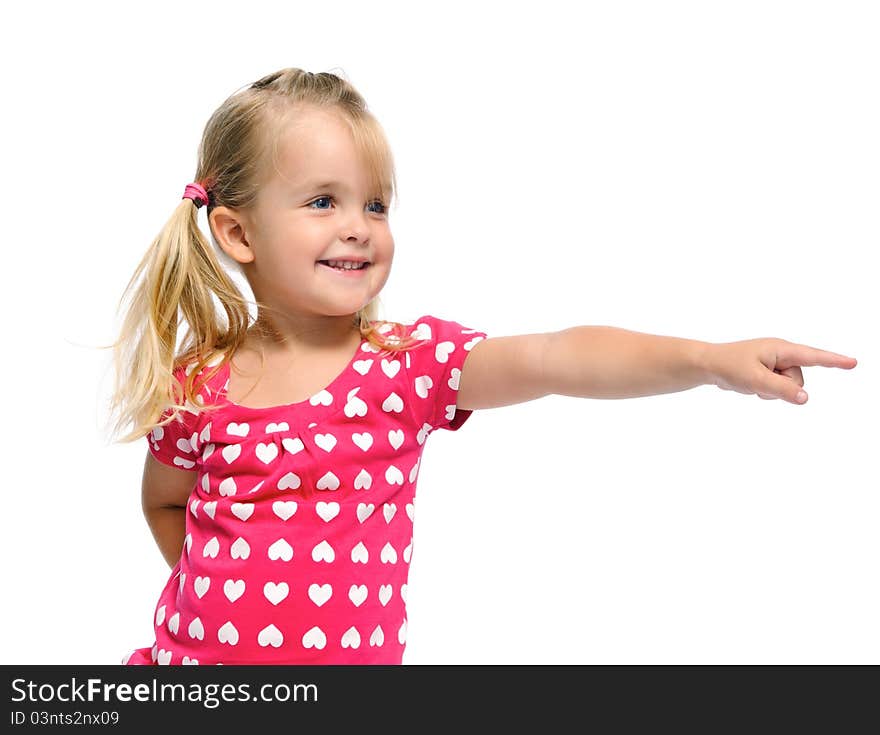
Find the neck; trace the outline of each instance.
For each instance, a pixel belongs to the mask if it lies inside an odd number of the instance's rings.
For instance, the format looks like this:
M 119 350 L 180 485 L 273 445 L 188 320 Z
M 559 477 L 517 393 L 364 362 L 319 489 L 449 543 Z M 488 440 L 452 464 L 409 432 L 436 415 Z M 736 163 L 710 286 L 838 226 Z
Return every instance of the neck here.
M 264 313 L 260 313 L 254 325 L 249 329 L 247 342 L 250 347 L 261 349 L 268 355 L 291 355 L 345 348 L 353 344 L 356 335 L 360 338 L 357 315 L 330 316 L 310 315 L 287 315 L 269 317 Z

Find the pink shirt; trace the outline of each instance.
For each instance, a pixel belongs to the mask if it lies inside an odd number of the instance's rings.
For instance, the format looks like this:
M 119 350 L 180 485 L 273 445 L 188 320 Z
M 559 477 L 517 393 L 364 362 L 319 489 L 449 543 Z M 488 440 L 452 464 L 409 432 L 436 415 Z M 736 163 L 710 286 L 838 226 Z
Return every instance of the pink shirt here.
M 205 401 L 223 403 L 215 411 L 183 412 L 183 423 L 172 422 L 147 434 L 150 451 L 159 461 L 199 473 L 187 504 L 185 546 L 161 593 L 154 614 L 155 644 L 128 653 L 123 664 L 401 664 L 406 638 L 406 588 L 413 546 L 414 500 L 420 460 L 427 436 L 435 429 L 458 430 L 472 412 L 455 408 L 461 368 L 470 349 L 487 334 L 426 314 L 406 329 L 429 344 L 382 359 L 365 339 L 344 369 L 328 386 L 305 402 L 253 409 L 227 400 L 228 364 L 201 390 Z

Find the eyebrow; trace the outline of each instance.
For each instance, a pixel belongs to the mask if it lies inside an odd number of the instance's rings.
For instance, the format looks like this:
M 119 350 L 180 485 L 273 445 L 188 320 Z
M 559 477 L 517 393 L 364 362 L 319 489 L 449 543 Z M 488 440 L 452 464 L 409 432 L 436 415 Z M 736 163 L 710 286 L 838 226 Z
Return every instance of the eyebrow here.
M 302 188 L 309 190 L 318 189 L 322 189 L 330 187 L 337 186 L 344 188 L 346 186 L 343 182 L 335 181 L 325 181 L 323 182 L 318 182 L 314 183 L 308 182 L 305 183 Z
M 337 181 L 325 181 L 314 183 L 306 182 L 300 187 L 304 191 L 313 191 L 325 189 L 333 187 L 338 187 L 342 189 L 347 189 L 347 185 L 343 182 Z M 389 185 L 383 193 L 390 192 L 390 187 Z

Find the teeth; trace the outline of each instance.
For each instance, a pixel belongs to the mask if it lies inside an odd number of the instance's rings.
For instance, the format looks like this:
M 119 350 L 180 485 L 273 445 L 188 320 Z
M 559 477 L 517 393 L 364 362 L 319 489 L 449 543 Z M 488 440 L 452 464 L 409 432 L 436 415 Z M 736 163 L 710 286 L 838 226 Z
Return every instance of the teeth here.
M 331 260 L 326 262 L 332 267 L 342 268 L 350 270 L 353 269 L 359 269 L 365 267 L 365 263 L 360 264 L 354 263 L 350 261 L 343 261 Z

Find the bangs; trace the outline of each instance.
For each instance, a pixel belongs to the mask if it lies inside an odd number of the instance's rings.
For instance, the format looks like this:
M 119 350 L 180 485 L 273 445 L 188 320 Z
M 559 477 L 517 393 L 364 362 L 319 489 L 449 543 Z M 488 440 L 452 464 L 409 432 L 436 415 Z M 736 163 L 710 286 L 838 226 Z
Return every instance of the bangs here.
M 348 110 L 337 105 L 330 105 L 324 108 L 336 113 L 349 129 L 362 164 L 367 173 L 370 196 L 378 198 L 389 208 L 396 197 L 397 188 L 396 175 L 393 158 L 388 141 L 380 124 L 369 112 L 352 113 Z M 286 130 L 291 123 L 295 123 L 296 115 L 303 108 L 275 98 L 269 108 L 264 123 L 267 145 L 263 155 L 272 163 L 270 169 L 280 174 L 278 166 L 278 147 L 282 131 Z
M 368 174 L 372 195 L 380 198 L 389 207 L 396 194 L 396 185 L 393 158 L 385 136 L 378 123 L 374 118 L 364 117 L 349 122 L 352 133 L 356 146 L 360 152 L 362 162 Z

